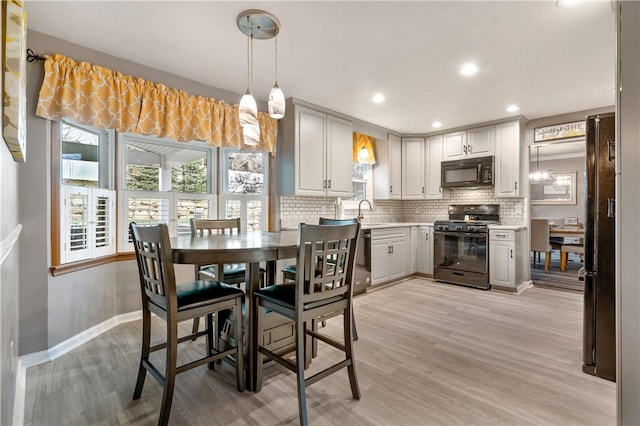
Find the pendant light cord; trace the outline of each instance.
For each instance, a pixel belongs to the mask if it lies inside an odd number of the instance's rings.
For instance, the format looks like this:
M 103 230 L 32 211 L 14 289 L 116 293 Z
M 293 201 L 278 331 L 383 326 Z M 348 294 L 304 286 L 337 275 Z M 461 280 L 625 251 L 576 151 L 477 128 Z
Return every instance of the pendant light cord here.
M 278 36 L 276 32 L 275 39 L 275 83 L 277 86 L 278 70 Z

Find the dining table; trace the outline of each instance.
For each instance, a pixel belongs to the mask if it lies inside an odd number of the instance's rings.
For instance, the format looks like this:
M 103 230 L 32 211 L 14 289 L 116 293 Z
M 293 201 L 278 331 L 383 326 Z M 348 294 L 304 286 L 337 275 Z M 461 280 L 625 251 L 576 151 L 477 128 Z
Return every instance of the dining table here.
M 255 387 L 257 371 L 257 346 L 258 338 L 253 327 L 254 322 L 252 305 L 253 301 L 253 292 L 260 287 L 260 262 L 266 262 L 267 284 L 274 284 L 276 272 L 276 260 L 295 258 L 297 253 L 298 233 L 296 229 L 276 232 L 255 231 L 233 234 L 203 235 L 196 236 L 186 235 L 179 235 L 170 239 L 174 263 L 185 264 L 215 264 L 242 263 L 246 264 L 246 287 L 245 312 L 247 317 L 246 326 L 247 361 L 246 380 L 248 390 L 255 391 Z
M 580 238 L 584 238 L 585 234 L 585 230 L 583 227 L 571 226 L 557 226 L 549 228 L 549 237 L 561 237 Z

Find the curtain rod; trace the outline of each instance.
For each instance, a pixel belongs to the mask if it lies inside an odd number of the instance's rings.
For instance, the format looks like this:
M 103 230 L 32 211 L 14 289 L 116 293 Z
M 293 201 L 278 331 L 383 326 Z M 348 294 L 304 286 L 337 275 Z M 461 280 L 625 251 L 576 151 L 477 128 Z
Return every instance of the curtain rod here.
M 45 61 L 47 58 L 43 56 L 37 55 L 39 54 L 34 53 L 32 49 L 28 49 L 26 50 L 27 54 L 27 60 L 28 62 L 41 61 Z

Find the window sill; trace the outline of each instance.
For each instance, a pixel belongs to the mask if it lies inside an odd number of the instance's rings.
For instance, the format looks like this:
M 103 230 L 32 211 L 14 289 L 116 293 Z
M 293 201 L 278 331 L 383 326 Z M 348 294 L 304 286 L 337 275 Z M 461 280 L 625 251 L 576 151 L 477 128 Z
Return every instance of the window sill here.
M 107 256 L 70 263 L 62 265 L 53 266 L 49 269 L 53 276 L 57 276 L 95 267 L 101 265 L 121 261 L 131 260 L 135 259 L 135 252 L 126 252 Z

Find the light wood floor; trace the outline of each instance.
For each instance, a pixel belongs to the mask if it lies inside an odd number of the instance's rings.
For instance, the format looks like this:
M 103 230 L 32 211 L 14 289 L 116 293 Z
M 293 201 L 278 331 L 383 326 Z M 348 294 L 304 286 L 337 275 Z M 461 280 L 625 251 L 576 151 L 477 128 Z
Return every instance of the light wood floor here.
M 519 295 L 473 289 L 418 279 L 408 281 L 356 297 L 355 310 L 360 339 L 355 345 L 356 364 L 362 396 L 360 401 L 351 400 L 346 369 L 308 388 L 307 398 L 310 424 L 361 425 L 472 425 L 495 424 L 520 425 L 615 425 L 615 383 L 581 373 L 582 294 L 534 287 Z M 137 371 L 141 322 L 135 321 L 114 328 L 79 348 L 49 363 L 28 369 L 25 424 L 48 425 L 130 424 L 135 425 L 156 425 L 162 389 L 149 374 L 140 401 L 131 401 Z M 213 371 L 201 367 L 177 376 L 170 425 L 273 425 L 298 424 L 295 377 L 276 364 L 267 368 L 263 391 L 238 393 L 235 389 L 233 370 L 226 364 Z M 319 357 L 312 365 L 313 372 L 337 357 L 332 349 L 321 343 Z M 329 321 L 327 329 L 331 334 L 339 329 L 339 319 Z M 156 319 L 154 335 L 160 339 L 163 332 L 162 322 Z

